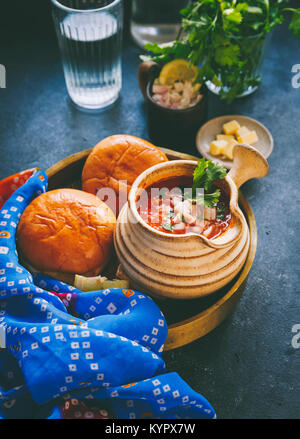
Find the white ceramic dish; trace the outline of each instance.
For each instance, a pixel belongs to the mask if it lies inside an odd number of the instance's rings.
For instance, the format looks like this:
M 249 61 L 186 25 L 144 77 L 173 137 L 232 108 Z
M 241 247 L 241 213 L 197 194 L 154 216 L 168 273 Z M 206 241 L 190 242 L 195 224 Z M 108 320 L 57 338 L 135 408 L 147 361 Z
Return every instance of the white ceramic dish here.
M 268 129 L 262 124 L 254 119 L 245 116 L 231 115 L 227 115 L 212 119 L 202 126 L 199 130 L 196 137 L 196 146 L 200 154 L 204 157 L 220 164 L 224 165 L 227 169 L 231 169 L 234 161 L 216 156 L 210 155 L 210 143 L 215 140 L 217 135 L 223 133 L 222 128 L 223 124 L 235 119 L 241 126 L 245 126 L 250 130 L 255 130 L 259 140 L 253 147 L 255 148 L 267 159 L 273 151 L 274 141 L 272 136 Z

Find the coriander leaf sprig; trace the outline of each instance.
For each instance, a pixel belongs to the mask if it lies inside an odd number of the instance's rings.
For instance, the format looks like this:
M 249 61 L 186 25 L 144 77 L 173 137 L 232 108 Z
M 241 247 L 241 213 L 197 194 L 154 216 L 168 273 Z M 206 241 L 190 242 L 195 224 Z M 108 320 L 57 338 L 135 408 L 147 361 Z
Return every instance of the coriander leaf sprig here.
M 288 11 L 292 11 L 293 12 L 293 16 L 291 22 L 289 26 L 289 28 L 297 38 L 300 38 L 300 8 L 296 10 L 287 8 L 286 10 Z
M 193 175 L 193 188 L 192 190 L 193 200 L 196 200 L 197 189 L 204 189 L 204 205 L 207 207 L 212 207 L 219 202 L 220 190 L 215 188 L 214 181 L 224 179 L 227 174 L 226 168 L 223 166 L 215 163 L 210 160 L 206 160 L 203 157 L 198 163 Z

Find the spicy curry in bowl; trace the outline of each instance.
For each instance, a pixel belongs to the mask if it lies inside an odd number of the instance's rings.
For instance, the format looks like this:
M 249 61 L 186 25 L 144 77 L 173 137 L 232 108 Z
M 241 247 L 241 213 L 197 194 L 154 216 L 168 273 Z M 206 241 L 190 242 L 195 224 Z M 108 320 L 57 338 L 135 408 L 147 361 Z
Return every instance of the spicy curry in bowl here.
M 139 215 L 148 225 L 161 232 L 173 234 L 197 233 L 204 236 L 209 239 L 216 238 L 226 230 L 232 224 L 233 220 L 229 206 L 229 197 L 223 192 L 221 192 L 218 202 L 210 203 L 210 205 L 205 204 L 204 197 L 193 198 L 193 180 L 189 177 L 182 176 L 180 177 L 172 177 L 158 181 L 145 189 L 146 193 L 141 195 L 137 203 Z

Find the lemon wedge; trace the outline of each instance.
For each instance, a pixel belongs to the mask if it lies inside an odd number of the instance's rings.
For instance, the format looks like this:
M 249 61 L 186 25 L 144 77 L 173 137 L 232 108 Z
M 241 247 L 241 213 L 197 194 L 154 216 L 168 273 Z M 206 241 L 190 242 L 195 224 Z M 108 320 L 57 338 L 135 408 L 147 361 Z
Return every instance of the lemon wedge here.
M 74 286 L 84 292 L 92 291 L 96 291 L 104 289 L 112 288 L 127 289 L 129 288 L 130 284 L 128 280 L 123 280 L 117 279 L 109 280 L 105 277 L 100 276 L 92 277 L 86 277 L 76 274 L 75 277 Z
M 96 291 L 102 289 L 102 283 L 108 279 L 105 277 L 100 276 L 92 277 L 87 277 L 76 274 L 74 282 L 74 286 L 82 291 Z
M 191 81 L 193 82 L 196 78 L 198 74 L 198 67 L 191 64 L 187 60 L 183 59 L 176 59 L 164 65 L 160 73 L 159 77 L 159 81 L 161 85 L 172 85 L 176 81 Z

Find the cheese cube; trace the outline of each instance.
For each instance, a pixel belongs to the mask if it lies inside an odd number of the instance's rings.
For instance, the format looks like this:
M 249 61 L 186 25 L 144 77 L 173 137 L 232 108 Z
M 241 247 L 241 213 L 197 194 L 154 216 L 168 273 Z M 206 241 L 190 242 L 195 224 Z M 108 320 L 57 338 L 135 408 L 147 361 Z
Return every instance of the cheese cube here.
M 243 126 L 239 128 L 236 133 L 237 138 L 240 137 L 244 136 L 245 135 L 250 133 L 250 131 L 247 127 Z
M 217 140 L 224 140 L 228 142 L 235 141 L 236 141 L 235 137 L 232 135 L 218 134 L 217 136 Z
M 216 140 L 212 142 L 211 141 L 210 148 L 210 153 L 215 156 L 218 155 L 222 155 L 223 148 L 228 144 L 228 142 L 224 140 Z
M 238 138 L 238 142 L 243 143 L 250 145 L 251 145 L 255 144 L 258 140 L 258 139 L 257 135 L 255 131 L 252 131 L 242 136 L 239 136 Z
M 234 147 L 237 143 L 238 142 L 234 140 L 232 141 L 227 143 L 227 144 L 222 150 L 222 155 L 223 155 L 227 158 L 231 160 L 233 160 L 233 151 Z
M 240 127 L 239 123 L 236 121 L 234 120 L 224 124 L 223 127 L 223 132 L 227 135 L 235 134 Z

